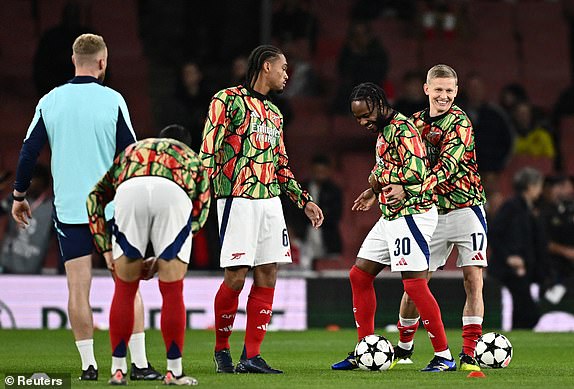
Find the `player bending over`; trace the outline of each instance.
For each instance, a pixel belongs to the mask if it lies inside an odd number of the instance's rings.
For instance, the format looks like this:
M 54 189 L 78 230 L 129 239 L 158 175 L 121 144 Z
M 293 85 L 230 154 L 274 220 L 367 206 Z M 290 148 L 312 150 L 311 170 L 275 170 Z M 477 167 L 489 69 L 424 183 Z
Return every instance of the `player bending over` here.
M 112 376 L 108 383 L 115 385 L 125 385 L 127 368 L 126 359 L 126 346 L 129 341 L 134 322 L 134 299 L 143 272 L 143 260 L 148 243 L 152 245 L 158 261 L 159 287 L 162 296 L 161 329 L 167 354 L 167 371 L 163 383 L 171 385 L 196 385 L 198 380 L 184 375 L 182 363 L 186 318 L 183 296 L 183 279 L 187 270 L 192 244 L 192 234 L 198 231 L 206 221 L 210 203 L 209 180 L 198 156 L 185 144 L 176 140 L 164 138 L 152 138 L 137 142 L 127 147 L 114 161 L 113 165 L 89 194 L 87 205 L 91 231 L 98 250 L 112 262 L 115 274 L 115 289 L 110 311 L 110 337 L 112 348 Z M 113 199 L 116 203 L 111 236 L 106 226 L 104 208 Z M 185 129 L 181 128 L 182 140 Z

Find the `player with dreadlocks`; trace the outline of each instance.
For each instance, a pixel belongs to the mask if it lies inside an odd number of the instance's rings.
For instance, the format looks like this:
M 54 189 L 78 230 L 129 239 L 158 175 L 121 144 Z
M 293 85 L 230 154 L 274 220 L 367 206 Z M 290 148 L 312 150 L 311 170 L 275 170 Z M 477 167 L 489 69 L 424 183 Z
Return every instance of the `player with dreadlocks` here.
M 323 221 L 323 212 L 313 201 L 309 193 L 301 188 L 288 165 L 288 160 L 283 139 L 283 116 L 277 107 L 268 97 L 269 92 L 282 92 L 287 80 L 287 61 L 282 52 L 274 46 L 263 45 L 254 49 L 249 58 L 247 76 L 244 84 L 219 91 L 212 99 L 204 130 L 200 156 L 208 171 L 217 205 L 221 247 L 220 264 L 224 271 L 224 279 L 216 295 L 214 304 L 216 341 L 214 357 L 217 373 L 266 373 L 277 374 L 283 371 L 271 368 L 260 355 L 260 347 L 271 318 L 278 263 L 291 263 L 291 254 L 287 231 L 279 195 L 284 192 L 298 207 L 302 208 L 314 227 L 319 228 Z M 248 270 L 253 268 L 253 282 L 246 306 L 247 321 L 244 346 L 239 363 L 234 367 L 230 351 L 229 341 L 238 307 L 238 301 Z
M 427 277 L 429 262 L 429 242 L 437 224 L 438 216 L 431 191 L 422 189 L 428 171 L 425 148 L 416 128 L 401 113 L 394 111 L 388 103 L 384 91 L 374 83 L 363 83 L 353 89 L 350 99 L 351 110 L 358 123 L 369 131 L 378 134 L 376 146 L 376 163 L 369 177 L 370 188 L 362 192 L 353 204 L 353 211 L 366 211 L 378 201 L 382 215 L 366 237 L 358 253 L 356 261 L 350 272 L 350 279 L 353 296 L 353 310 L 359 339 L 374 333 L 374 321 L 377 302 L 373 282 L 376 276 L 388 265 L 393 272 L 401 272 L 404 289 L 418 309 L 435 351 L 435 356 L 423 371 L 434 372 L 456 370 L 456 364 L 449 349 L 439 307 L 427 284 Z M 390 184 L 401 184 L 407 194 L 402 200 L 390 202 L 380 191 Z M 348 357 L 332 366 L 333 370 L 351 370 L 357 368 L 357 364 L 351 352 Z

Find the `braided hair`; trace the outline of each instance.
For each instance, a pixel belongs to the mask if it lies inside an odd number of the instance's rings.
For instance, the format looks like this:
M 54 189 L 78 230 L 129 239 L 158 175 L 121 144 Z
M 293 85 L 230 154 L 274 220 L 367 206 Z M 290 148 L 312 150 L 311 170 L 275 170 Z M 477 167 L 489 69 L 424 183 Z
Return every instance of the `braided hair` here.
M 276 58 L 283 54 L 281 50 L 275 46 L 269 45 L 260 45 L 253 50 L 250 55 L 248 59 L 248 67 L 245 80 L 245 86 L 252 88 L 255 84 L 259 75 L 260 71 L 262 70 L 263 64 L 271 58 Z
M 379 86 L 371 82 L 365 82 L 367 83 L 362 83 L 354 87 L 351 93 L 349 100 L 350 103 L 354 101 L 364 101 L 367 105 L 370 112 L 372 112 L 376 109 L 381 113 L 386 112 L 384 111 L 392 109 L 388 102 L 386 95 L 383 89 Z

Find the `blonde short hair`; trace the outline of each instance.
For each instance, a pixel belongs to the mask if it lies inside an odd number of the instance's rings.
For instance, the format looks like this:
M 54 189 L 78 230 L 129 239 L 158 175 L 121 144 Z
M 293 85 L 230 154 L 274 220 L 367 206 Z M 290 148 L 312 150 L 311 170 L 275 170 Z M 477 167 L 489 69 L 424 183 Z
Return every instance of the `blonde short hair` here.
M 106 49 L 106 45 L 102 37 L 98 35 L 92 34 L 82 34 L 74 41 L 73 48 L 73 54 L 76 56 L 91 56 L 97 54 Z
M 443 64 L 439 64 L 432 67 L 427 73 L 426 82 L 429 83 L 431 79 L 438 78 L 451 78 L 455 79 L 455 84 L 458 84 L 458 79 L 457 74 L 453 68 L 447 65 Z

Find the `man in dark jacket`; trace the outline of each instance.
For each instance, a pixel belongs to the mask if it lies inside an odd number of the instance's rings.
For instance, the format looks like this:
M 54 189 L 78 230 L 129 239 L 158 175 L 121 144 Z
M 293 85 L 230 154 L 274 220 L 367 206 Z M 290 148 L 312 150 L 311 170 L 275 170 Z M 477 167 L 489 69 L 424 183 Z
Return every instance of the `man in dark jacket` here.
M 490 261 L 490 274 L 500 280 L 510 291 L 513 301 L 513 316 L 512 320 L 513 328 L 533 328 L 537 323 L 540 316 L 539 310 L 530 293 L 530 284 L 541 280 L 541 272 L 546 255 L 547 244 L 542 223 L 539 219 L 534 204 L 541 194 L 543 185 L 543 177 L 540 172 L 532 168 L 526 167 L 515 174 L 513 184 L 516 195 L 504 203 L 491 223 L 489 231 L 489 240 L 492 250 Z

